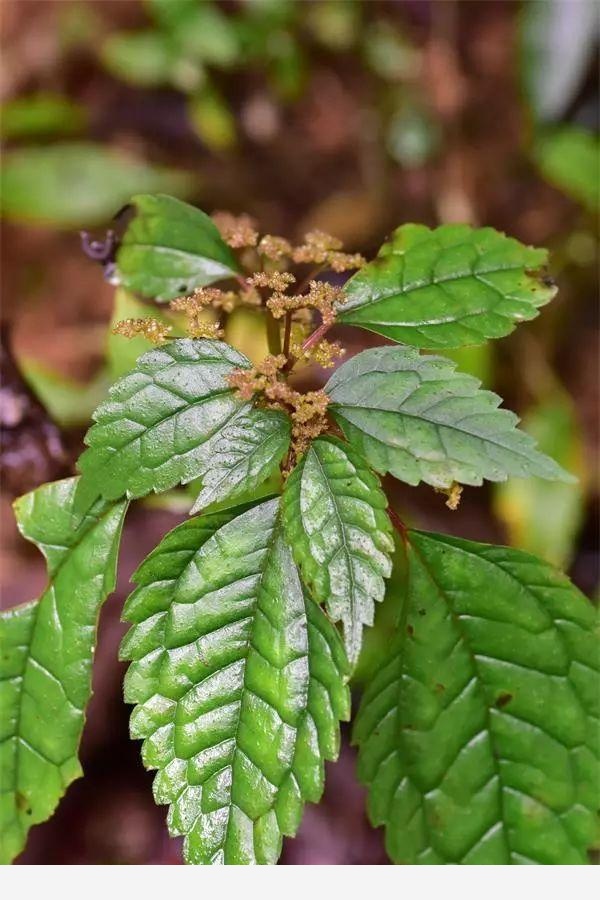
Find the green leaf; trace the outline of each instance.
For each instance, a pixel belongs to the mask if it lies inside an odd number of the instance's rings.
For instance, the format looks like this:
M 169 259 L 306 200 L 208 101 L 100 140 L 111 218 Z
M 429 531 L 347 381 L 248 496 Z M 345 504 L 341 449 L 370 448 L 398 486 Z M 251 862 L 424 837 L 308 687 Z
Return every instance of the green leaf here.
M 409 569 L 406 593 L 397 597 L 400 619 L 397 637 L 365 693 L 356 722 L 354 739 L 359 745 L 359 776 L 369 787 L 368 809 L 373 824 L 386 826 L 386 846 L 393 861 L 408 864 L 582 864 L 598 832 L 596 816 L 600 780 L 598 732 L 600 662 L 593 607 L 565 577 L 543 561 L 519 551 L 432 534 L 409 532 L 407 548 Z
M 235 276 L 238 267 L 231 249 L 225 244 L 212 220 L 200 210 L 166 195 L 145 194 L 131 198 L 136 211 L 123 236 L 117 255 L 117 276 L 126 288 L 157 300 L 165 301 L 191 292 L 196 288 Z
M 255 490 L 277 471 L 278 467 L 290 444 L 291 424 L 289 417 L 282 412 L 272 410 L 252 409 L 235 418 L 220 431 L 217 439 L 211 443 L 211 451 L 207 466 L 202 476 L 202 487 L 189 513 L 195 513 L 214 504 L 239 498 Z
M 226 379 L 236 368 L 249 368 L 250 362 L 230 346 L 220 341 L 177 339 L 143 355 L 132 372 L 114 384 L 109 391 L 109 399 L 98 407 L 94 414 L 95 423 L 86 435 L 87 450 L 80 456 L 79 467 L 82 474 L 79 497 L 91 499 L 99 495 L 111 500 L 122 496 L 141 497 L 152 491 L 160 492 L 180 484 L 185 484 L 201 475 L 207 475 L 211 493 L 216 491 L 223 500 L 226 485 L 219 483 L 219 474 L 231 464 L 231 486 L 237 489 L 241 472 L 239 459 L 240 445 L 239 424 L 260 423 L 258 440 L 251 434 L 246 435 L 247 442 L 260 443 L 269 427 L 276 420 L 268 413 L 248 418 L 252 406 L 240 400 Z M 267 451 L 279 452 L 281 444 L 274 440 L 261 453 L 259 448 L 248 462 L 248 473 L 256 477 L 267 465 Z M 275 417 L 279 427 L 283 427 L 280 417 Z M 215 462 L 217 466 L 214 475 L 210 473 Z
M 585 511 L 585 488 L 581 482 L 573 483 L 556 482 L 551 484 L 534 478 L 523 481 L 511 480 L 496 487 L 494 511 L 505 524 L 511 544 L 531 552 L 560 567 L 568 566 L 572 558 L 578 531 L 582 523 Z M 525 416 L 524 423 L 543 451 L 550 453 L 557 461 L 582 477 L 584 476 L 582 437 L 577 415 L 570 397 L 553 388 L 552 397 L 535 408 Z
M 15 513 L 21 534 L 37 545 L 47 559 L 49 583 L 41 598 L 0 613 L 0 714 L 1 728 L 0 753 L 0 832 L 0 862 L 7 863 L 23 850 L 29 827 L 49 819 L 69 784 L 81 775 L 78 748 L 85 717 L 85 708 L 91 692 L 91 667 L 95 644 L 96 623 L 101 604 L 114 587 L 117 552 L 126 504 L 98 504 L 83 518 L 74 512 L 76 477 L 43 486 L 16 501 Z
M 22 139 L 75 134 L 83 130 L 87 121 L 86 109 L 69 98 L 52 92 L 41 92 L 13 98 L 3 103 L 0 112 L 0 130 L 5 139 Z
M 440 357 L 420 355 L 415 349 L 406 347 L 382 347 L 364 351 L 340 367 L 324 388 L 332 401 L 329 410 L 349 440 L 375 470 L 382 474 L 389 473 L 411 485 L 417 485 L 421 480 L 435 487 L 448 487 L 454 482 L 480 486 L 484 478 L 493 481 L 504 481 L 509 476 L 525 477 L 533 475 L 550 480 L 573 480 L 571 476 L 550 458 L 536 450 L 532 438 L 516 429 L 518 418 L 508 410 L 498 409 L 500 398 L 494 393 L 479 389 L 479 382 L 470 376 L 455 372 L 454 363 Z
M 380 488 L 378 479 L 351 447 L 334 438 L 317 438 L 288 478 L 283 497 L 282 506 L 287 538 L 304 580 L 320 603 L 324 603 L 333 621 L 342 621 L 347 655 L 352 664 L 356 663 L 361 648 L 363 625 L 373 625 L 374 603 L 383 600 L 385 588 L 384 578 L 390 576 L 393 545 L 390 522 L 386 512 L 387 500 Z
M 375 260 L 364 267 L 349 280 L 344 289 L 349 298 L 339 307 L 338 318 L 342 323 L 356 325 L 383 335 L 393 340 L 423 348 L 451 348 L 482 343 L 491 338 L 500 338 L 512 332 L 518 322 L 535 318 L 539 307 L 550 301 L 556 294 L 556 288 L 545 281 L 542 270 L 547 261 L 547 251 L 525 246 L 491 228 L 474 229 L 465 225 L 444 225 L 434 229 L 421 225 L 408 224 L 396 229 L 389 243 L 384 244 Z
M 293 835 L 298 828 L 304 802 L 320 799 L 324 777 L 324 760 L 336 758 L 339 747 L 338 719 L 348 718 L 347 666 L 339 636 L 317 604 L 304 592 L 278 520 L 278 500 L 271 500 L 229 520 L 221 513 L 189 520 L 170 533 L 133 576 L 138 586 L 127 602 L 124 615 L 134 625 L 123 643 L 122 656 L 132 661 L 125 683 L 126 701 L 137 704 L 131 718 L 131 735 L 144 740 L 142 755 L 146 767 L 159 770 L 154 783 L 155 801 L 171 804 L 168 820 L 171 835 L 185 834 L 184 858 L 192 864 L 269 864 L 277 861 L 283 835 Z
M 150 31 L 119 32 L 108 35 L 101 48 L 102 62 L 110 73 L 122 80 L 133 85 L 145 87 L 169 84 L 173 68 L 177 60 L 177 52 L 170 40 L 159 32 Z
M 88 424 L 94 409 L 105 395 L 110 382 L 107 374 L 103 369 L 87 383 L 82 383 L 60 373 L 31 358 L 19 358 L 19 367 L 25 380 L 55 422 L 63 428 L 83 427 Z
M 597 210 L 600 205 L 600 142 L 597 135 L 576 126 L 566 126 L 543 132 L 536 137 L 533 147 L 533 156 L 543 176 L 552 184 L 580 203 L 592 210 Z
M 4 216 L 16 221 L 32 222 L 66 228 L 105 223 L 131 196 L 132 191 L 153 191 L 166 190 L 184 195 L 189 189 L 189 179 L 185 173 L 155 168 L 110 149 L 91 143 L 59 143 L 48 146 L 19 148 L 5 154 L 2 166 L 1 210 Z

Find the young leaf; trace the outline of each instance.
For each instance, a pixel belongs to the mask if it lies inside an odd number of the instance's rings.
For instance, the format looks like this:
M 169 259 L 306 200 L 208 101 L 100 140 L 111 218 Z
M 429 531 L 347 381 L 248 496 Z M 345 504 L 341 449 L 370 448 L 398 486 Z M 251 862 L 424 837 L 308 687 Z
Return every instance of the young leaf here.
M 398 598 L 401 613 L 397 638 L 365 693 L 355 726 L 355 739 L 359 746 L 359 774 L 369 786 L 369 812 L 374 825 L 386 825 L 386 847 L 394 862 L 412 864 L 582 864 L 597 833 L 596 813 L 600 780 L 597 719 L 600 707 L 597 673 L 600 668 L 594 609 L 567 579 L 548 564 L 524 552 L 432 534 L 408 532 L 408 575 L 406 595 Z
M 74 512 L 76 477 L 45 485 L 19 499 L 15 505 L 16 518 L 23 536 L 37 545 L 47 559 L 49 583 L 41 598 L 0 613 L 0 719 L 2 726 L 0 749 L 0 832 L 0 862 L 7 863 L 22 851 L 30 827 L 49 818 L 69 784 L 82 774 L 77 754 L 89 696 L 97 617 L 102 602 L 114 588 L 117 551 L 126 504 L 98 504 L 82 518 Z
M 288 478 L 282 501 L 282 508 L 287 537 L 304 580 L 320 603 L 324 603 L 332 619 L 343 623 L 346 650 L 351 663 L 355 664 L 361 649 L 363 624 L 373 625 L 374 603 L 382 600 L 384 595 L 384 578 L 390 575 L 393 544 L 389 519 L 386 513 L 387 500 L 380 488 L 378 479 L 350 446 L 334 438 L 317 438 Z
M 516 429 L 518 418 L 508 410 L 498 409 L 500 398 L 494 393 L 479 389 L 479 382 L 471 376 L 455 372 L 453 362 L 440 357 L 422 356 L 412 347 L 384 347 L 363 351 L 340 367 L 328 382 L 325 389 L 332 402 L 329 409 L 351 443 L 359 450 L 374 469 L 383 474 L 387 472 L 413 486 L 423 481 L 436 487 L 448 487 L 454 482 L 480 486 L 484 478 L 493 481 L 504 481 L 509 476 L 524 477 L 534 475 L 551 480 L 572 480 L 571 476 L 550 458 L 536 450 L 532 438 Z
M 162 194 L 141 194 L 132 198 L 135 214 L 124 233 L 117 255 L 117 276 L 124 287 L 157 300 L 166 301 L 191 292 L 195 289 L 233 276 L 239 270 L 233 253 L 221 237 L 213 221 L 202 211 L 172 197 Z
M 258 478 L 281 458 L 283 444 L 288 440 L 288 429 L 281 416 L 275 416 L 269 411 L 256 410 L 251 416 L 251 404 L 241 402 L 228 384 L 227 377 L 234 369 L 250 365 L 248 359 L 221 341 L 181 339 L 172 341 L 143 355 L 134 370 L 111 387 L 108 400 L 99 406 L 94 415 L 96 423 L 85 436 L 89 447 L 79 460 L 82 477 L 79 492 L 81 498 L 141 497 L 153 490 L 159 492 L 206 474 L 210 486 L 218 485 L 219 498 L 223 500 L 229 489 L 238 489 L 242 470 L 240 466 L 240 422 L 247 428 L 246 445 L 253 444 L 256 450 L 247 462 L 249 475 Z M 231 464 L 231 479 L 224 483 L 218 475 Z M 270 429 L 272 440 L 264 444 L 263 438 Z M 207 487 L 202 503 L 212 494 Z M 268 453 L 276 455 L 276 460 L 269 459 Z M 279 440 L 273 436 L 280 429 Z
M 190 512 L 195 513 L 215 503 L 238 498 L 257 488 L 276 471 L 289 446 L 291 433 L 291 423 L 289 417 L 282 412 L 272 410 L 252 409 L 246 413 L 240 414 L 225 426 L 211 445 L 210 463 L 203 473 L 201 489 Z
M 278 519 L 277 499 L 259 505 L 224 523 L 223 513 L 192 519 L 170 533 L 134 575 L 138 586 L 127 602 L 125 617 L 136 624 L 122 646 L 123 657 L 134 660 L 126 681 L 126 701 L 137 704 L 131 719 L 131 737 L 144 739 L 142 755 L 146 767 L 159 770 L 154 785 L 156 802 L 171 804 L 168 821 L 171 834 L 185 834 L 184 855 L 187 862 L 198 864 L 269 864 L 277 861 L 283 836 L 296 833 L 305 801 L 318 801 L 323 788 L 324 760 L 335 758 L 339 745 L 338 719 L 348 717 L 347 665 L 339 636 L 320 608 L 304 592 Z
M 338 310 L 338 320 L 344 323 L 356 325 L 403 343 L 423 348 L 452 348 L 483 343 L 486 339 L 503 337 L 513 331 L 517 322 L 535 318 L 539 307 L 550 301 L 557 289 L 545 281 L 542 272 L 547 260 L 547 251 L 525 246 L 491 228 L 474 229 L 465 225 L 444 225 L 434 229 L 421 225 L 402 225 L 393 234 L 390 242 L 383 245 L 376 259 L 364 267 L 346 283 L 345 289 L 348 299 Z

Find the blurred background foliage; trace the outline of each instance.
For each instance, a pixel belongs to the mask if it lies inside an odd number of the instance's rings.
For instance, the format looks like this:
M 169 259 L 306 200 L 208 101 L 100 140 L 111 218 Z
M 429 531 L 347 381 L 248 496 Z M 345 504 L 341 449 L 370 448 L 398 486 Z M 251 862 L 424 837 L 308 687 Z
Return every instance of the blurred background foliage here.
M 465 492 L 459 512 L 451 514 L 433 491 L 386 484 L 394 502 L 414 524 L 478 539 L 515 543 L 565 567 L 588 595 L 597 592 L 598 450 L 597 304 L 599 176 L 598 127 L 598 50 L 600 10 L 595 0 L 117 0 L 4 0 L 2 7 L 1 161 L 3 369 L 0 415 L 3 430 L 3 606 L 32 597 L 43 584 L 43 565 L 16 539 L 8 502 L 15 495 L 72 469 L 90 413 L 107 388 L 147 346 L 141 338 L 129 343 L 110 334 L 111 323 L 133 315 L 173 316 L 102 280 L 102 270 L 80 252 L 77 229 L 91 229 L 101 238 L 113 216 L 135 192 L 165 191 L 210 211 L 223 209 L 255 215 L 263 231 L 296 238 L 315 226 L 339 236 L 350 250 L 372 255 L 392 228 L 405 221 L 484 223 L 551 250 L 551 275 L 559 282 L 559 297 L 540 317 L 501 342 L 447 354 L 506 399 L 547 453 L 580 477 L 577 485 L 521 481 Z M 114 662 L 120 606 L 131 570 L 190 504 L 181 490 L 134 510 L 123 548 L 124 579 L 103 615 L 94 698 L 83 751 L 89 779 L 74 786 L 56 818 L 36 830 L 24 862 L 171 862 L 177 856 L 164 835 L 161 812 L 149 803 L 135 748 L 126 741 L 126 712 L 119 704 L 121 670 Z M 355 783 L 348 748 L 331 772 L 326 804 L 309 810 L 299 837 L 285 849 L 287 862 L 383 862 L 382 841 L 365 826 L 362 793 Z M 261 313 L 240 308 L 229 318 L 227 338 L 254 359 L 267 352 Z M 385 642 L 390 612 L 384 603 L 361 660 L 362 677 Z M 368 334 L 338 329 L 353 353 L 370 344 Z M 357 816 L 341 813 L 334 799 L 343 790 Z M 79 825 L 69 849 L 61 845 L 61 828 Z M 307 386 L 323 381 L 324 372 L 307 370 L 301 377 Z

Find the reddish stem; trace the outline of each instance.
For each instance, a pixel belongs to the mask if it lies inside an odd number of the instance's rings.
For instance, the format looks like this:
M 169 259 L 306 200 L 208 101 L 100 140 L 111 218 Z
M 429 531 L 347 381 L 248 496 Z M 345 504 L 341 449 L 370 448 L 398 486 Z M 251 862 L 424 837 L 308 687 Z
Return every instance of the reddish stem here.
M 386 511 L 393 526 L 398 532 L 405 543 L 408 543 L 408 531 L 407 527 L 398 514 L 391 506 L 388 506 Z

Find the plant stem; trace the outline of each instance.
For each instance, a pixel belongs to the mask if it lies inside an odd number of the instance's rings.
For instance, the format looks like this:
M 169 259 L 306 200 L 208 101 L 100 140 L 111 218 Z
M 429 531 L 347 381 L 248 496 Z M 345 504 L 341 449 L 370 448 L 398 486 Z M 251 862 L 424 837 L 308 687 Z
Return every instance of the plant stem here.
M 284 335 L 283 346 L 283 353 L 289 360 L 290 348 L 291 335 L 292 319 L 292 315 L 291 311 L 286 312 L 285 321 Z
M 279 324 L 279 322 L 267 312 L 266 319 L 266 325 L 267 339 L 270 353 L 275 356 L 279 355 L 281 352 L 281 334 Z
M 391 506 L 388 506 L 386 511 L 393 526 L 399 533 L 403 541 L 406 543 L 408 539 L 407 537 L 408 531 L 407 527 L 398 514 Z

